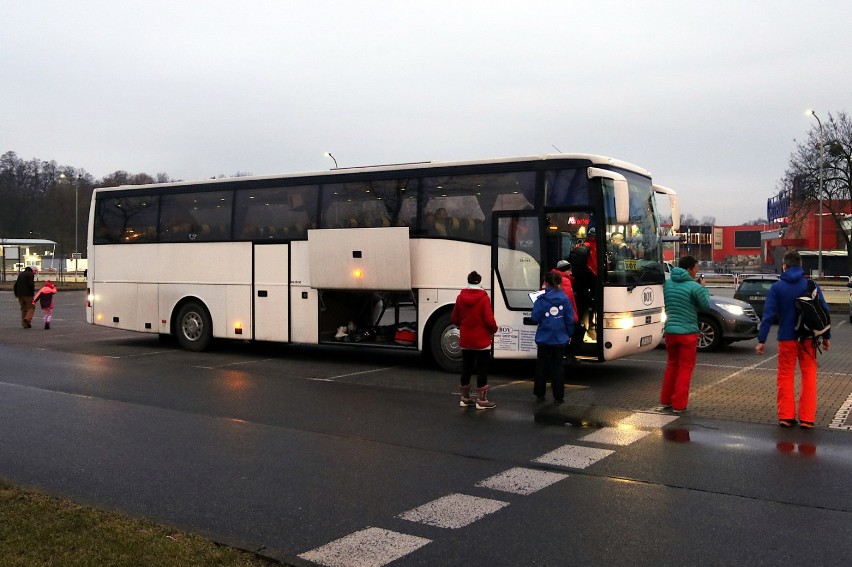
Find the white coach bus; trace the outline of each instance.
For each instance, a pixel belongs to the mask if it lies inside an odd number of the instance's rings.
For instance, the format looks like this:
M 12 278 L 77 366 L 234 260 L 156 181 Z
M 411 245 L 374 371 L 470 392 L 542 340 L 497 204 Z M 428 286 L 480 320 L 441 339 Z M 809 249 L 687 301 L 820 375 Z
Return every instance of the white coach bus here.
M 536 358 L 535 326 L 530 323 L 531 293 L 540 288 L 543 276 L 583 241 L 599 251 L 586 266 L 596 273 L 580 310 L 586 330 L 577 354 L 584 360 L 605 361 L 653 349 L 662 339 L 663 297 L 662 231 L 656 210 L 654 192 L 676 198 L 673 191 L 652 184 L 650 173 L 634 165 L 595 155 L 561 154 L 490 160 L 347 168 L 311 173 L 102 188 L 93 193 L 88 230 L 88 323 L 120 329 L 174 336 L 182 347 L 200 352 L 213 338 L 417 350 L 430 355 L 443 370 L 458 371 L 461 359 L 457 330 L 450 321 L 454 302 L 470 271 L 478 270 L 491 297 L 499 328 L 492 351 L 495 359 Z M 631 252 L 624 257 L 606 253 L 609 234 L 621 232 Z

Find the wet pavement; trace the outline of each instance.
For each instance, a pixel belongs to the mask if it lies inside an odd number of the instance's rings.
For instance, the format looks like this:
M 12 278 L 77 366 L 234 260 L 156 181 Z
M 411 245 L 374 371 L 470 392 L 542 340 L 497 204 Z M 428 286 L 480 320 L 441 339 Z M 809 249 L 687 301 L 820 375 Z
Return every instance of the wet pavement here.
M 847 321 L 836 321 L 832 350 L 820 356 L 818 429 L 810 431 L 777 428 L 774 413 L 775 340 L 768 341 L 766 356 L 754 355 L 755 340 L 734 344 L 717 352 L 699 355 L 688 412 L 679 417 L 654 411 L 666 355 L 663 349 L 606 364 L 583 364 L 570 370 L 566 405 L 538 404 L 532 394 L 532 363 L 495 363 L 491 378 L 496 410 L 458 408 L 455 376 L 441 373 L 415 355 L 383 354 L 356 348 L 302 348 L 229 342 L 205 353 L 189 353 L 158 342 L 156 338 L 85 325 L 77 308 L 83 294 L 60 296 L 53 330 L 16 328 L 12 300 L 0 306 L 0 478 L 191 531 L 298 565 L 384 565 L 565 565 L 712 565 L 845 564 L 852 553 L 852 434 L 847 410 L 852 391 L 852 331 Z

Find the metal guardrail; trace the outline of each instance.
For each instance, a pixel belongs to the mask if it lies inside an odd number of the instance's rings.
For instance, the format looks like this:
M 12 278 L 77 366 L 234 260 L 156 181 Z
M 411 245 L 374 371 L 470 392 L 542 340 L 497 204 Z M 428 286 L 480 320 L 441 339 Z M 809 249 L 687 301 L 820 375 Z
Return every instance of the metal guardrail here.
M 703 272 L 704 281 L 709 285 L 729 284 L 737 287 L 743 279 L 747 277 L 772 276 L 777 276 L 777 274 L 763 273 L 749 273 L 745 272 L 741 273 L 725 273 Z M 845 287 L 852 282 L 852 277 L 846 276 L 824 276 L 819 278 L 812 278 L 822 287 Z

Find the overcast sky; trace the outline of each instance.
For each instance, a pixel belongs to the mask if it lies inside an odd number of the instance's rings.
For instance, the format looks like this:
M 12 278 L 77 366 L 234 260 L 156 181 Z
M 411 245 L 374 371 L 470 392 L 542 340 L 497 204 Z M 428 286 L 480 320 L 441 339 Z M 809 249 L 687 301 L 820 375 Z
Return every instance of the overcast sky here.
M 828 112 L 852 111 L 852 4 L 849 0 L 717 1 L 442 1 L 148 0 L 144 2 L 0 0 L 0 150 L 85 169 L 97 178 L 119 170 L 190 180 L 241 171 L 260 175 L 326 169 L 333 165 L 323 152 L 330 151 L 341 166 L 503 157 L 561 152 L 596 153 L 632 162 L 651 171 L 655 182 L 679 191 L 682 213 L 715 217 L 718 224 L 735 224 L 766 216 L 766 199 L 774 194 L 795 145 L 816 123 L 804 110 L 813 107 L 825 122 Z

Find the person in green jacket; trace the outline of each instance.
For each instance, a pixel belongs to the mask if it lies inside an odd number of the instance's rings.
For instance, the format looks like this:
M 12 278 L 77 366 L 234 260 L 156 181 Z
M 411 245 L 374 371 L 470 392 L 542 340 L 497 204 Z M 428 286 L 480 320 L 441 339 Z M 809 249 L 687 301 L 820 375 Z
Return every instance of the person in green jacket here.
M 667 319 L 664 326 L 667 361 L 659 402 L 666 408 L 671 408 L 674 413 L 681 413 L 687 409 L 690 383 L 696 360 L 698 337 L 698 311 L 710 309 L 709 291 L 696 280 L 699 266 L 695 256 L 685 256 L 679 260 L 678 266 L 672 270 L 670 279 L 665 282 L 664 291 L 664 300 Z

